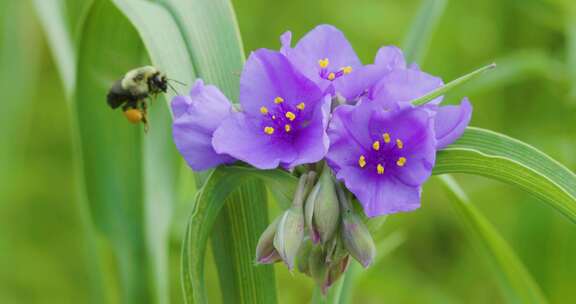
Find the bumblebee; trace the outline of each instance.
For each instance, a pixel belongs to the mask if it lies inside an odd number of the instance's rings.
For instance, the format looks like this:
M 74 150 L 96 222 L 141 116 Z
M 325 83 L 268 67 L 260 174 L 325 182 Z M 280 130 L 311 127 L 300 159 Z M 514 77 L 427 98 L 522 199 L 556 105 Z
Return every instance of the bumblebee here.
M 146 132 L 148 129 L 147 111 L 148 105 L 147 103 L 150 97 L 154 97 L 161 93 L 166 93 L 169 85 L 166 75 L 153 66 L 144 66 L 132 70 L 126 73 L 124 77 L 115 82 L 108 92 L 107 97 L 107 103 L 113 110 L 121 106 L 125 116 L 130 122 L 135 123 L 143 122 Z

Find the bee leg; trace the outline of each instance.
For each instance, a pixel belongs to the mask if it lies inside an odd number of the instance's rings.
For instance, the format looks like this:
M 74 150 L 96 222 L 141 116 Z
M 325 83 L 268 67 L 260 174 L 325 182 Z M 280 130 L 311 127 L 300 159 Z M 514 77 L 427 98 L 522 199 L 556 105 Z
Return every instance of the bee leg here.
M 149 129 L 149 124 L 147 114 L 147 100 L 142 100 L 140 104 L 141 106 L 141 110 L 143 115 L 142 118 L 142 122 L 144 125 L 144 131 L 147 133 Z

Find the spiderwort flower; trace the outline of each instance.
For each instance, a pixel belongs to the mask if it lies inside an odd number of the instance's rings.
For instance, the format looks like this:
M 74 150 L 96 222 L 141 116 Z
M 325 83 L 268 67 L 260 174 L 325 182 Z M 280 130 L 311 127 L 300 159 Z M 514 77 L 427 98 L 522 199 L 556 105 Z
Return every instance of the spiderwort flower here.
M 402 52 L 399 48 L 392 46 L 381 47 L 377 53 L 371 74 L 364 79 L 368 83 L 373 83 L 366 97 L 385 108 L 395 107 L 398 103 L 406 105 L 412 100 L 422 96 L 444 85 L 442 79 L 421 71 L 417 65 L 407 66 Z M 461 136 L 471 119 L 472 107 L 467 98 L 462 99 L 461 105 L 439 106 L 444 97 L 440 96 L 426 104 L 425 108 L 436 113 L 434 125 L 438 149 L 443 148 Z
M 290 169 L 301 164 L 316 162 L 323 158 L 328 149 L 329 143 L 326 132 L 330 105 L 330 96 L 322 93 L 318 86 L 294 69 L 285 56 L 278 52 L 261 49 L 252 53 L 246 63 L 240 79 L 240 101 L 243 111 L 234 113 L 223 121 L 215 132 L 212 143 L 216 152 L 230 155 L 246 162 L 260 169 L 270 169 L 281 165 Z
M 172 109 L 174 115 L 173 130 L 173 136 L 177 148 L 191 168 L 198 171 L 205 170 L 223 163 L 230 163 L 235 161 L 235 159 L 227 155 L 216 153 L 212 146 L 212 136 L 221 121 L 231 114 L 231 105 L 228 100 L 215 86 L 209 85 L 205 85 L 202 80 L 198 79 L 191 90 L 190 94 L 186 96 L 178 96 L 174 97 L 171 103 Z
M 326 158 L 338 179 L 343 181 L 348 189 L 355 195 L 363 206 L 366 214 L 370 217 L 403 211 L 409 211 L 418 208 L 420 204 L 421 186 L 429 177 L 435 162 L 436 142 L 434 127 L 433 112 L 424 109 L 409 106 L 399 107 L 386 111 L 376 103 L 364 102 L 355 106 L 343 105 L 336 109 L 328 130 L 331 146 Z
M 280 51 L 286 55 L 292 64 L 307 77 L 318 85 L 322 90 L 340 94 L 346 98 L 351 98 L 357 96 L 365 87 L 364 82 L 359 81 L 363 77 L 357 77 L 356 72 L 361 70 L 362 66 L 361 62 L 348 41 L 342 32 L 336 28 L 330 25 L 319 25 L 308 33 L 298 41 L 294 48 L 291 47 L 291 41 L 292 35 L 289 31 L 284 33 L 280 38 L 282 46 Z

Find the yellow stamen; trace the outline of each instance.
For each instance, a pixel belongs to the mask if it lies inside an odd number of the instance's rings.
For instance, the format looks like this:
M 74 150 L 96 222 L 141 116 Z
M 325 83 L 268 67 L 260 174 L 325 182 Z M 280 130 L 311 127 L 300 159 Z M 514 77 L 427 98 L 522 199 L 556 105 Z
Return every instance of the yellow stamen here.
M 359 158 L 358 163 L 361 168 L 365 167 L 366 166 L 366 162 L 364 154 L 363 156 L 362 154 Z
M 396 164 L 400 167 L 403 167 L 405 164 L 407 160 L 405 157 L 401 157 L 397 160 Z
M 402 140 L 398 139 L 396 140 L 396 144 L 398 148 L 399 149 L 403 149 L 404 145 L 403 147 L 403 143 Z
M 267 107 L 263 106 L 260 108 L 260 112 L 263 114 L 267 114 L 268 112 L 268 111 Z
M 287 111 L 289 112 L 286 112 L 285 116 L 291 121 L 293 121 L 296 117 L 296 116 L 293 112 Z
M 300 110 L 304 110 L 305 108 L 305 104 L 306 103 L 303 102 L 299 103 L 296 107 Z
M 383 137 L 385 143 L 389 143 L 391 140 L 390 134 L 389 133 L 385 133 L 384 132 Z
M 372 148 L 377 151 L 380 149 L 380 142 L 378 141 L 374 141 L 372 145 Z
M 341 69 L 344 75 L 349 74 L 352 72 L 352 68 L 351 66 L 348 66 L 344 67 Z
M 380 164 L 378 164 L 377 167 L 377 172 L 379 175 L 384 174 L 384 167 Z
M 284 127 L 286 132 L 290 132 L 291 130 L 291 125 L 290 124 L 286 124 Z
M 329 72 L 328 79 L 330 80 L 334 80 L 336 76 L 335 77 L 335 73 L 331 72 L 330 74 Z
M 274 103 L 279 104 L 285 101 L 284 100 L 282 97 L 277 97 L 274 99 Z
M 328 58 L 326 58 L 318 60 L 318 63 L 321 68 L 325 68 L 329 65 L 329 61 Z
M 273 134 L 275 130 L 273 129 L 275 128 L 269 127 L 265 127 L 264 130 L 265 133 L 269 135 Z

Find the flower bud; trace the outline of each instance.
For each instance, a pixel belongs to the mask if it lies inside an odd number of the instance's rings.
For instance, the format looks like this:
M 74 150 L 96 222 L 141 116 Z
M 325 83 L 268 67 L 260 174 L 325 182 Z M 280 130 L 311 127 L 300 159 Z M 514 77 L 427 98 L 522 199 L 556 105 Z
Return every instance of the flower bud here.
M 277 217 L 265 230 L 260 237 L 256 249 L 256 263 L 261 264 L 270 264 L 275 263 L 281 260 L 281 258 L 279 254 L 275 248 L 273 243 L 277 229 L 280 218 L 281 217 Z
M 339 279 L 340 279 L 346 270 L 349 264 L 349 255 L 345 255 L 345 256 L 336 262 L 331 264 L 329 268 L 325 279 L 321 287 L 323 294 L 326 294 L 329 287 L 330 287 Z
M 337 197 L 334 182 L 329 167 L 325 165 L 322 173 L 318 181 L 307 198 L 305 210 L 306 223 L 310 231 L 312 241 L 316 244 L 320 243 L 325 244 L 332 239 L 338 227 L 340 210 Z
M 309 259 L 311 254 L 312 248 L 313 247 L 311 242 L 309 239 L 305 239 L 301 247 L 297 256 L 297 267 L 299 271 L 300 272 L 308 276 L 310 276 L 309 264 Z
M 366 268 L 371 264 L 375 255 L 375 245 L 371 235 L 367 228 L 358 215 L 354 214 L 352 210 L 347 210 L 343 215 L 341 233 L 343 243 L 350 254 L 353 257 Z
M 284 212 L 279 221 L 274 239 L 273 244 L 282 259 L 286 264 L 291 271 L 294 265 L 294 261 L 303 240 L 304 234 L 304 216 L 301 208 L 293 207 Z
M 282 259 L 291 271 L 292 270 L 296 256 L 303 241 L 304 235 L 304 223 L 303 200 L 310 187 L 312 179 L 309 174 L 303 174 L 300 178 L 299 183 L 294 198 L 292 207 L 285 211 L 281 216 L 279 220 L 276 233 L 274 239 L 273 244 Z
M 313 246 L 309 258 L 309 271 L 311 276 L 316 282 L 320 286 L 322 286 L 326 280 L 329 265 L 327 264 L 325 259 L 325 255 L 321 247 L 322 246 Z

